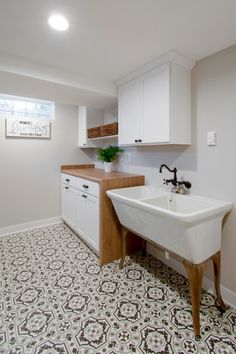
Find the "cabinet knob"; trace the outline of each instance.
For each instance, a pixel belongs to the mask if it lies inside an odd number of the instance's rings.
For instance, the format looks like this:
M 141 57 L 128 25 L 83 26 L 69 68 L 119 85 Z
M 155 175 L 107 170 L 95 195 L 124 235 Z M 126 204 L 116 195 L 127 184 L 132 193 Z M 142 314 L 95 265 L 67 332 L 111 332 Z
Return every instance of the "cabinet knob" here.
M 83 183 L 83 188 L 87 188 L 85 189 L 89 188 L 89 186 L 84 184 Z
M 139 139 L 138 142 L 142 142 L 142 139 Z
M 66 182 L 70 182 L 70 179 L 66 178 L 65 180 Z
M 138 139 L 135 139 L 136 144 L 138 141 Z
M 82 194 L 83 199 L 84 198 L 87 198 L 87 195 Z
M 70 188 L 66 186 L 65 189 L 69 189 Z

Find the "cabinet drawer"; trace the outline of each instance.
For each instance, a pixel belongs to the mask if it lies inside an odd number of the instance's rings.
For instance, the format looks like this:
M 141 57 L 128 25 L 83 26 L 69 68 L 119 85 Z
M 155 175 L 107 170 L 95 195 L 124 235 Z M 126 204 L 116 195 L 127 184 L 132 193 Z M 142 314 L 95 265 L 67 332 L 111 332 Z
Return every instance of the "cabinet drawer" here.
M 90 180 L 79 178 L 77 178 L 77 188 L 82 191 L 94 196 L 99 197 L 100 195 L 100 188 L 98 183 L 90 181 Z
M 76 188 L 78 188 L 78 178 L 74 176 L 69 175 L 62 173 L 61 178 L 62 183 L 67 185 L 68 186 Z

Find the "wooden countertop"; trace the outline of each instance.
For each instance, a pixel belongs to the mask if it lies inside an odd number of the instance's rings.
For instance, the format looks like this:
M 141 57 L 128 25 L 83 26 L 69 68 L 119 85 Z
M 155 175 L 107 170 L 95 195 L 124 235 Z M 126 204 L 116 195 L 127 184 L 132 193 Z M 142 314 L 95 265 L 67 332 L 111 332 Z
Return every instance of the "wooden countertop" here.
M 127 173 L 115 172 L 108 173 L 103 170 L 105 169 L 100 169 L 96 168 L 92 163 L 91 165 L 87 164 L 88 165 L 65 165 L 61 166 L 61 172 L 67 174 L 77 177 L 85 178 L 86 179 L 100 183 L 103 181 L 112 180 L 123 178 L 137 177 L 141 175 L 139 175 Z

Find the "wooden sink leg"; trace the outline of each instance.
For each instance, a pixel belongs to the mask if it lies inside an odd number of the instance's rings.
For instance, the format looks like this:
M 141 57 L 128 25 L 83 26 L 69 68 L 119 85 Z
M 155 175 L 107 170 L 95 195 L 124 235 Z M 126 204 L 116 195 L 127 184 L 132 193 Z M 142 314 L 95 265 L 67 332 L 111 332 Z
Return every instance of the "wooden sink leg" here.
M 223 300 L 221 295 L 220 284 L 220 277 L 221 259 L 221 253 L 220 251 L 213 255 L 212 258 L 214 270 L 214 277 L 215 289 L 218 303 L 219 303 L 221 310 L 225 311 L 227 307 L 226 306 Z
M 193 323 L 193 327 L 195 334 L 195 336 L 196 340 L 200 340 L 200 305 L 201 291 L 203 275 L 206 266 L 206 262 L 203 262 L 199 264 L 193 264 L 189 262 L 185 260 L 184 259 L 183 264 L 185 267 L 188 274 L 189 283 L 191 296 L 192 309 Z
M 146 254 L 146 240 L 144 239 L 142 239 L 142 254 L 145 258 Z
M 124 266 L 124 263 L 126 255 L 126 237 L 128 233 L 128 232 L 123 226 L 122 228 L 122 256 L 120 260 L 119 267 L 121 270 Z

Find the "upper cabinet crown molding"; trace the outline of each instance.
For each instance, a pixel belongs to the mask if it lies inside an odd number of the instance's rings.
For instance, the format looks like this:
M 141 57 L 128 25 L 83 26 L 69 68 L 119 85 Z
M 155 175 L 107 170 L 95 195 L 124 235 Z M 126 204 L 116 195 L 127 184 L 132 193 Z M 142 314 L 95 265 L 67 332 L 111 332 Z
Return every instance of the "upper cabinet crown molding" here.
M 172 50 L 154 60 L 146 64 L 126 75 L 120 79 L 115 82 L 118 87 L 133 79 L 134 79 L 154 69 L 163 64 L 168 62 L 177 64 L 178 65 L 190 70 L 191 71 L 195 65 L 195 61 L 173 50 Z

